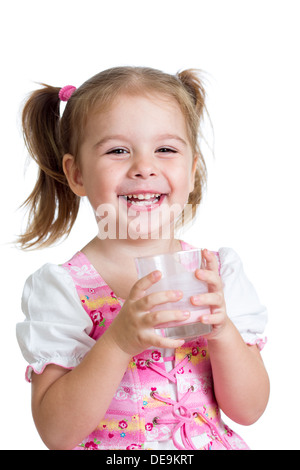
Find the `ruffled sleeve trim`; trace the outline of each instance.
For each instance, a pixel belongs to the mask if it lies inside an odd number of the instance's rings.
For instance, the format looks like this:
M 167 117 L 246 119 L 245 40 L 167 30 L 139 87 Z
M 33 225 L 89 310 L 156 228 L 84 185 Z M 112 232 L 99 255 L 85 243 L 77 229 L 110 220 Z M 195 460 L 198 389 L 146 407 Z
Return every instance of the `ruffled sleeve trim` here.
M 242 337 L 247 345 L 252 346 L 256 345 L 260 351 L 263 350 L 263 349 L 267 342 L 267 337 L 257 337 L 259 336 L 253 337 L 253 335 L 249 335 L 249 339 L 247 339 L 247 334 L 241 334 Z
M 72 369 L 79 364 L 95 343 L 94 339 L 89 336 L 93 326 L 92 322 L 82 306 L 73 281 L 68 272 L 61 266 L 46 264 L 27 279 L 25 284 L 22 299 L 22 309 L 26 319 L 17 325 L 17 339 L 22 353 L 28 364 L 25 375 L 26 381 L 31 382 L 32 371 L 40 375 L 48 364 L 55 364 L 66 369 Z
M 30 383 L 32 380 L 32 372 L 33 372 L 38 375 L 42 374 L 47 366 L 50 365 L 56 365 L 65 369 L 71 370 L 73 369 L 81 362 L 82 358 L 80 359 L 65 359 L 61 357 L 56 358 L 58 359 L 49 360 L 45 359 L 44 361 L 42 360 L 35 363 L 33 363 L 27 366 L 25 373 L 25 380 Z

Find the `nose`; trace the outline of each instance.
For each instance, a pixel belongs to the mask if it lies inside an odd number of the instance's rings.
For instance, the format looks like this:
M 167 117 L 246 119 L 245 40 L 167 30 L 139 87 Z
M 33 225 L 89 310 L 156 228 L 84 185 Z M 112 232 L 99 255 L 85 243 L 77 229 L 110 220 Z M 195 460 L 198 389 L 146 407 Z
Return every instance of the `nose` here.
M 135 155 L 132 161 L 128 176 L 134 179 L 146 179 L 150 177 L 154 177 L 158 175 L 158 171 L 155 165 L 154 157 L 143 154 L 141 155 Z

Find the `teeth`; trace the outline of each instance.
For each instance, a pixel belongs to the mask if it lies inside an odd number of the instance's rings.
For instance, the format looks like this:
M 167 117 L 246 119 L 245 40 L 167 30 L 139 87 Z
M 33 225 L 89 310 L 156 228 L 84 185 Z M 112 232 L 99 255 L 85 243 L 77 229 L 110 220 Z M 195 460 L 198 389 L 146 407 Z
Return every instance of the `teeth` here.
M 146 205 L 154 202 L 154 203 L 158 202 L 158 199 L 161 195 L 161 193 L 147 193 L 143 194 L 129 194 L 125 196 L 124 196 L 127 200 L 128 201 L 133 198 L 139 200 L 134 203 L 137 205 Z M 152 199 L 151 200 L 151 201 L 148 200 Z
M 158 193 L 154 193 L 156 194 L 150 193 L 146 193 L 144 194 L 131 194 L 126 196 L 128 200 L 129 199 L 133 198 L 137 199 L 142 200 L 148 200 L 152 198 L 156 198 L 160 196 L 162 194 Z

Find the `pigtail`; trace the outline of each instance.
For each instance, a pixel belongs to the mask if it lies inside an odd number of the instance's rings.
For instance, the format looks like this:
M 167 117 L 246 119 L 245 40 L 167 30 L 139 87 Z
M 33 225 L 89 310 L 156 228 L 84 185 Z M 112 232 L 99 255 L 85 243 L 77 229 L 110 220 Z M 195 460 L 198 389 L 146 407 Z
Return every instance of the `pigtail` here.
M 190 125 L 193 130 L 193 136 L 197 139 L 193 142 L 195 151 L 197 155 L 197 164 L 194 185 L 194 190 L 190 193 L 188 203 L 191 208 L 191 220 L 195 217 L 199 205 L 203 198 L 206 187 L 207 179 L 207 170 L 204 157 L 202 152 L 200 143 L 204 138 L 201 131 L 204 118 L 206 115 L 210 121 L 209 116 L 206 106 L 206 94 L 201 75 L 201 71 L 192 69 L 188 69 L 177 73 L 176 76 L 188 94 L 190 98 L 192 105 L 187 112 L 187 116 L 190 116 Z M 189 220 L 178 219 L 177 228 L 179 228 L 189 221 Z
M 28 224 L 25 232 L 17 239 L 22 249 L 35 247 L 48 246 L 64 235 L 69 234 L 76 218 L 79 206 L 79 198 L 72 192 L 67 183 L 62 167 L 63 152 L 59 135 L 60 109 L 59 88 L 43 85 L 44 88 L 37 90 L 31 94 L 23 109 L 22 118 L 23 133 L 26 146 L 31 156 L 39 166 L 39 171 L 37 180 L 33 190 L 21 207 L 26 207 L 29 211 Z
M 199 71 L 192 69 L 188 69 L 177 73 L 177 77 L 191 96 L 195 106 L 195 111 L 199 119 L 203 118 L 205 107 L 206 93 L 201 79 L 199 75 Z

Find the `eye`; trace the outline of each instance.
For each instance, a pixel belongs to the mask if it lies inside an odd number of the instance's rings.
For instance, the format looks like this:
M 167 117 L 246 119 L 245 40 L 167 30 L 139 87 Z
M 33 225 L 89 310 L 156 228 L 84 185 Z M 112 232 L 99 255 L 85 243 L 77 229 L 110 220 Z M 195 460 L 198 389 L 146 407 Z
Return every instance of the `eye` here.
M 105 153 L 109 154 L 120 155 L 127 154 L 128 152 L 129 151 L 123 148 L 117 148 L 110 150 Z
M 157 152 L 162 153 L 176 153 L 178 152 L 174 149 L 169 147 L 162 147 L 158 149 Z

